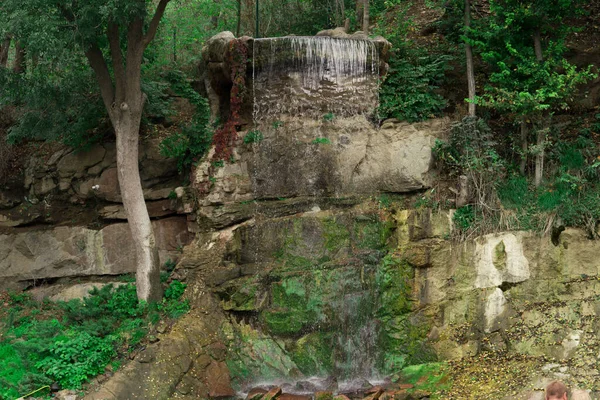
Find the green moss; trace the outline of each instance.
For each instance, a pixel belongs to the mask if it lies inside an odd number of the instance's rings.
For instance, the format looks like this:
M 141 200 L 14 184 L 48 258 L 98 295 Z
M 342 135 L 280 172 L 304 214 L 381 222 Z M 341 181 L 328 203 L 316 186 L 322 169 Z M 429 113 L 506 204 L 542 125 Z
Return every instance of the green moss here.
M 317 392 L 315 395 L 315 400 L 333 400 L 333 394 L 330 392 Z
M 350 235 L 347 227 L 342 224 L 337 222 L 336 218 L 332 218 L 323 219 L 323 236 L 325 243 L 325 247 L 330 254 L 334 255 L 341 249 L 350 245 Z
M 232 379 L 237 386 L 246 380 L 259 376 L 265 379 L 271 379 L 286 378 L 297 375 L 297 368 L 295 364 L 285 352 L 282 344 L 247 325 L 234 325 L 228 324 L 224 329 L 228 330 L 230 335 L 228 357 L 226 362 L 229 368 Z
M 379 342 L 381 358 L 379 362 L 382 371 L 393 373 L 410 364 L 427 362 L 435 360 L 434 352 L 428 347 L 426 339 L 430 326 L 426 319 L 412 314 L 411 286 L 414 276 L 414 272 L 407 262 L 388 254 L 383 260 L 377 272 L 376 279 L 378 294 L 378 306 L 376 314 L 378 318 L 382 323 L 382 330 L 379 337 Z
M 378 216 L 372 216 L 372 218 L 364 219 L 357 219 L 354 225 L 354 232 L 358 247 L 364 249 L 380 250 L 386 247 L 388 240 L 391 237 L 394 225 L 393 221 L 383 221 L 378 218 Z
M 261 293 L 264 289 L 262 283 L 258 281 L 258 276 L 252 276 L 250 277 L 244 277 L 229 282 L 221 287 L 217 293 L 222 301 L 222 306 L 224 310 L 243 311 L 256 311 L 260 308 L 259 300 L 258 302 Z
M 334 345 L 333 333 L 329 332 L 314 332 L 303 337 L 296 342 L 290 356 L 303 374 L 307 376 L 316 375 L 320 375 L 324 376 L 330 374 L 333 369 L 333 351 Z
M 307 325 L 316 323 L 316 313 L 309 305 L 306 285 L 304 276 L 297 276 L 285 279 L 280 282 L 272 284 L 271 289 L 271 307 L 269 311 L 263 313 L 262 317 L 270 332 L 277 335 L 286 335 L 298 333 Z
M 415 386 L 410 390 L 413 391 L 420 390 L 432 393 L 447 390 L 452 386 L 452 381 L 449 374 L 448 365 L 445 363 L 425 363 L 427 364 L 412 365 L 403 369 L 401 372 L 402 382 L 413 384 Z

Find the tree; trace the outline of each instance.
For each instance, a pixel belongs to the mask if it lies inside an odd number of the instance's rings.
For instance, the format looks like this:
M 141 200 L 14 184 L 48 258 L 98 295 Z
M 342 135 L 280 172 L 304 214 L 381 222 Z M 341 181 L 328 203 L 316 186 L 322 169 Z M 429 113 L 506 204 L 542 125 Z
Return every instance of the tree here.
M 363 4 L 362 25 L 362 29 L 365 34 L 369 34 L 369 29 L 370 19 L 369 21 L 370 15 L 369 17 L 370 7 L 369 0 L 363 0 Z
M 116 135 L 117 169 L 123 204 L 126 212 L 136 252 L 137 264 L 136 280 L 139 299 L 149 301 L 161 300 L 160 270 L 158 253 L 151 223 L 145 203 L 140 179 L 138 161 L 139 131 L 143 108 L 147 98 L 141 88 L 141 69 L 144 51 L 154 38 L 169 0 L 160 0 L 149 19 L 148 9 L 154 2 L 150 0 L 91 0 L 83 2 L 56 2 L 48 0 L 5 0 L 0 7 L 0 12 L 18 34 L 20 44 L 35 54 L 44 54 L 40 50 L 50 43 L 55 48 L 46 48 L 46 54 L 55 51 L 60 58 L 61 51 L 57 47 L 82 52 L 94 72 L 106 111 Z
M 536 154 L 536 171 L 535 182 L 538 186 L 542 181 L 545 138 L 549 121 L 553 113 L 560 109 L 568 109 L 569 101 L 579 85 L 593 77 L 589 69 L 579 70 L 562 56 L 565 50 L 564 39 L 572 29 L 563 22 L 564 18 L 575 15 L 578 11 L 579 0 L 538 0 L 532 1 L 510 0 L 490 1 L 491 13 L 484 28 L 479 29 L 476 43 L 480 48 L 483 60 L 490 65 L 491 73 L 483 95 L 477 97 L 477 103 L 511 116 L 516 123 L 520 125 L 521 157 L 520 169 L 524 175 L 526 167 L 527 153 Z M 530 125 L 536 132 L 536 145 L 529 147 L 528 142 L 528 134 Z M 545 51 L 542 43 L 545 38 Z

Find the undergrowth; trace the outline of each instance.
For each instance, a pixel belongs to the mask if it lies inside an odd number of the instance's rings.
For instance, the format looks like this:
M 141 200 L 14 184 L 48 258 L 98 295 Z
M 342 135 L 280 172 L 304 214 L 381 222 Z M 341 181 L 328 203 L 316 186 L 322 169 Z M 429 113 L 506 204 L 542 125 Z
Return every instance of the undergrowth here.
M 12 294 L 8 296 L 0 326 L 0 399 L 12 400 L 55 382 L 63 389 L 78 389 L 92 378 L 109 370 L 116 370 L 123 359 L 146 343 L 153 331 L 153 326 L 163 319 L 176 318 L 189 311 L 189 302 L 181 299 L 186 286 L 178 281 L 174 281 L 166 288 L 164 298 L 160 303 L 150 304 L 138 301 L 135 287 L 132 283 L 119 286 L 108 285 L 91 291 L 89 297 L 82 300 L 77 299 L 66 302 L 36 301 L 26 294 Z
M 455 234 L 461 239 L 498 230 L 529 230 L 545 232 L 556 226 L 571 226 L 585 229 L 591 238 L 598 238 L 597 226 L 600 219 L 600 149 L 593 139 L 592 131 L 600 130 L 600 113 L 594 126 L 580 130 L 576 138 L 570 141 L 558 140 L 547 151 L 547 169 L 546 178 L 539 187 L 518 172 L 518 168 L 500 155 L 499 145 L 491 139 L 490 131 L 482 120 L 465 119 L 453 127 L 447 142 L 438 141 L 433 150 L 438 163 L 450 176 L 467 180 L 469 187 L 468 203 L 457 208 L 453 216 Z

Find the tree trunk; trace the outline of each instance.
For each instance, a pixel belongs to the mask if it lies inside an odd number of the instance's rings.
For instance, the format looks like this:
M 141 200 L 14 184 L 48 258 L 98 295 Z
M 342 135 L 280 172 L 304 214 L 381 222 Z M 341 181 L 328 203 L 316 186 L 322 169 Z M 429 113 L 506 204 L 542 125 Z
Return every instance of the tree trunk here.
M 356 0 L 356 13 L 357 23 L 359 27 L 359 28 L 356 29 L 362 29 L 363 22 L 364 8 L 364 0 Z
M 117 167 L 119 184 L 123 203 L 126 213 L 136 252 L 137 263 L 136 276 L 136 285 L 138 298 L 151 302 L 160 301 L 162 296 L 162 291 L 160 281 L 160 263 L 153 230 L 143 195 L 138 163 L 139 141 L 139 130 L 142 110 L 132 105 L 130 110 L 122 111 L 122 117 L 115 123 L 117 158 Z M 142 97 L 141 89 L 138 96 Z
M 475 97 L 476 93 L 473 60 L 472 49 L 470 44 L 466 40 L 465 44 L 466 60 L 467 73 L 468 89 L 468 97 L 469 101 L 468 108 L 468 115 L 474 117 L 476 114 L 476 110 Z M 465 27 L 467 28 L 467 32 L 470 25 L 470 0 L 465 0 Z
M 545 129 L 541 129 L 536 132 L 538 152 L 536 153 L 535 164 L 535 186 L 538 187 L 541 185 L 543 177 L 544 163 L 544 155 L 545 133 Z
M 368 35 L 369 33 L 369 22 L 370 24 L 369 17 L 369 0 L 363 0 L 364 2 L 363 16 L 362 25 L 362 29 L 364 33 Z
M 236 37 L 240 37 L 241 26 L 242 12 L 242 0 L 238 0 L 237 20 L 236 35 Z
M 11 37 L 7 35 L 0 46 L 0 66 L 2 67 L 6 67 L 7 65 L 8 59 L 8 55 L 10 47 L 11 41 Z
M 537 29 L 534 35 L 534 46 L 536 58 L 538 62 L 543 62 L 543 55 L 541 43 L 541 38 L 540 31 L 538 30 Z
M 526 172 L 527 158 L 528 147 L 527 134 L 527 128 L 526 121 L 522 119 L 520 126 L 520 130 L 521 148 L 522 152 L 520 166 L 520 171 L 523 176 Z
M 536 133 L 536 142 L 538 149 L 535 159 L 535 180 L 534 182 L 536 187 L 540 187 L 543 178 L 544 160 L 545 132 L 545 126 L 546 120 L 544 115 L 542 115 L 542 129 L 538 129 Z M 536 58 L 539 63 L 543 63 L 543 55 L 541 42 L 540 31 L 536 30 L 534 37 L 534 47 Z
M 26 68 L 25 49 L 21 46 L 20 42 L 17 41 L 15 47 L 15 57 L 13 65 L 13 70 L 14 72 L 19 74 L 24 73 Z

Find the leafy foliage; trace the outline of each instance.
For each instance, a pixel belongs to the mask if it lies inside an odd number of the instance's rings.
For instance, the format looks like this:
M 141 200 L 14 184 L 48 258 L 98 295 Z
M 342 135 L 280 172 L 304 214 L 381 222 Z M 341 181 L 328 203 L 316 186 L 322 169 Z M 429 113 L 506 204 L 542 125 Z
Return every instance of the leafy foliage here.
M 138 302 L 135 286 L 130 284 L 115 287 L 109 285 L 91 290 L 89 298 L 55 303 L 51 302 L 37 303 L 25 295 L 12 295 L 10 308 L 0 330 L 0 398 L 12 399 L 38 388 L 56 381 L 64 388 L 78 388 L 91 378 L 104 372 L 109 364 L 115 364 L 117 358 L 122 357 L 139 346 L 154 324 L 161 318 L 178 318 L 190 309 L 188 302 L 181 300 L 186 286 L 175 279 L 166 289 L 163 301 L 155 305 Z
M 244 137 L 243 142 L 246 144 L 258 143 L 261 142 L 264 138 L 264 136 L 262 132 L 258 130 L 250 130 Z
M 381 118 L 394 118 L 410 122 L 420 121 L 440 115 L 447 103 L 438 90 L 443 81 L 449 62 L 454 58 L 447 54 L 436 54 L 414 45 L 408 38 L 408 33 L 412 27 L 412 21 L 407 15 L 407 6 L 402 7 L 399 11 L 395 10 L 395 1 L 387 6 L 396 11 L 392 20 L 387 20 L 378 26 L 377 33 L 386 36 L 393 46 L 389 62 L 390 70 L 383 80 L 380 91 L 380 102 L 379 113 Z
M 210 111 L 207 100 L 203 98 L 196 92 L 192 88 L 181 71 L 172 70 L 167 74 L 166 79 L 170 84 L 170 88 L 177 94 L 188 99 L 191 104 L 195 106 L 195 112 L 189 125 L 185 126 L 179 131 L 167 137 L 161 142 L 160 147 L 161 154 L 167 157 L 177 159 L 178 167 L 180 173 L 187 170 L 207 152 L 212 142 L 213 130 L 210 121 Z
M 384 81 L 380 91 L 380 105 L 379 112 L 382 118 L 394 118 L 410 122 L 420 121 L 440 115 L 447 103 L 443 96 L 438 92 L 439 86 L 443 80 L 447 64 L 453 57 L 446 55 L 428 55 L 415 52 L 409 57 L 403 57 L 399 55 L 393 55 L 390 61 L 390 70 Z

